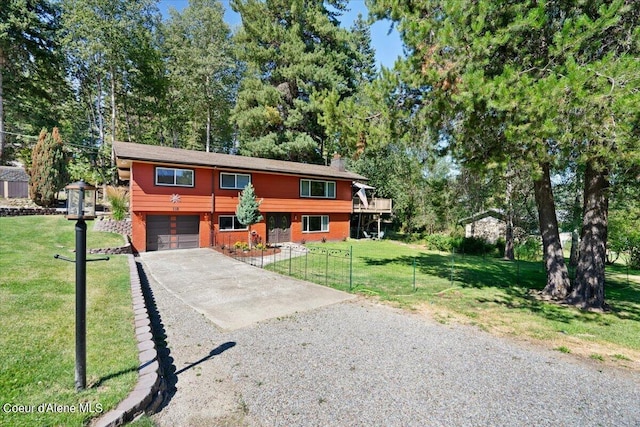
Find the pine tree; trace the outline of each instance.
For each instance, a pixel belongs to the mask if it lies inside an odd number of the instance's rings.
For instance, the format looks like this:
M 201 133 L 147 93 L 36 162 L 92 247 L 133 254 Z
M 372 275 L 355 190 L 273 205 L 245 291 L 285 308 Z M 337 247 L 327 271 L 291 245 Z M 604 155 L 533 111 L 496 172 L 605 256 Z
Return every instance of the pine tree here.
M 57 193 L 68 183 L 69 177 L 67 169 L 67 158 L 62 139 L 57 128 L 53 128 L 52 133 L 48 133 L 47 129 L 42 129 L 37 143 L 33 150 L 31 166 L 28 170 L 30 176 L 29 185 L 30 198 L 37 204 L 45 207 L 49 207 L 55 205 Z
M 355 50 L 354 35 L 348 30 L 340 27 L 338 18 L 345 7 L 345 0 L 268 0 L 264 1 L 246 0 L 232 0 L 231 5 L 241 16 L 243 25 L 236 36 L 237 43 L 241 46 L 240 59 L 247 63 L 247 74 L 240 90 L 232 119 L 237 126 L 241 154 L 296 161 L 320 163 L 326 154 L 325 145 L 327 137 L 325 127 L 318 122 L 324 97 L 334 91 L 342 98 L 352 95 L 359 81 L 354 71 L 358 67 L 359 53 Z
M 239 195 L 239 202 L 236 209 L 236 215 L 239 222 L 248 227 L 249 237 L 248 241 L 250 246 L 252 245 L 251 232 L 251 226 L 259 222 L 263 219 L 259 209 L 261 202 L 257 200 L 254 189 L 254 188 L 250 182 Z
M 462 163 L 488 169 L 511 168 L 529 172 L 533 179 L 547 273 L 546 296 L 587 308 L 604 308 L 605 263 L 606 259 L 608 200 L 612 180 L 637 163 L 640 152 L 637 135 L 640 99 L 637 59 L 640 47 L 635 41 L 640 30 L 640 14 L 633 0 L 576 2 L 515 2 L 426 0 L 412 4 L 390 0 L 373 0 L 368 5 L 377 18 L 390 18 L 398 23 L 408 54 L 401 67 L 405 80 L 421 92 L 421 103 L 411 119 Z M 570 282 L 561 245 L 551 176 L 565 169 L 569 161 L 576 161 L 583 176 L 582 232 L 575 282 Z
M 357 60 L 354 66 L 354 78 L 357 79 L 359 84 L 367 82 L 371 82 L 375 79 L 377 75 L 375 57 L 375 50 L 372 46 L 370 26 L 360 13 L 351 28 L 353 35 L 353 48 L 357 53 Z
M 0 159 L 9 160 L 18 150 L 13 151 L 16 142 L 23 144 L 20 138 L 9 133 L 34 134 L 40 127 L 49 126 L 59 121 L 61 100 L 65 87 L 62 65 L 63 60 L 56 35 L 59 28 L 60 10 L 56 1 L 45 0 L 15 1 L 0 1 Z

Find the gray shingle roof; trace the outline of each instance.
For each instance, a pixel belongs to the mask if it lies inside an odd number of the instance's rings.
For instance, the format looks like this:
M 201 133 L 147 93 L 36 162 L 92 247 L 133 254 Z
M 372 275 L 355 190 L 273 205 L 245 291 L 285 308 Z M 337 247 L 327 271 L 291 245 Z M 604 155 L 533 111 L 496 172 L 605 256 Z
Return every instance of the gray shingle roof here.
M 17 182 L 29 182 L 29 176 L 24 169 L 20 167 L 0 166 L 0 181 Z
M 268 159 L 189 150 L 125 142 L 114 142 L 113 146 L 117 159 L 177 165 L 196 166 L 245 171 L 257 171 L 298 175 L 349 180 L 367 181 L 367 177 L 348 171 L 343 171 L 327 166 Z

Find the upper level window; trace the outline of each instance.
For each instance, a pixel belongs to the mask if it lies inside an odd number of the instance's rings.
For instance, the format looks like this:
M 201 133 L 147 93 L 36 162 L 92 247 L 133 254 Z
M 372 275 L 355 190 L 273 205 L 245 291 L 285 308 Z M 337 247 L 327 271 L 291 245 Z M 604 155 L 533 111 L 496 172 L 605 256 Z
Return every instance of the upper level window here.
M 251 181 L 251 175 L 247 174 L 227 173 L 220 172 L 220 189 L 238 189 L 243 190 Z
M 173 186 L 194 187 L 194 170 L 190 169 L 180 169 L 176 168 L 156 167 L 155 180 L 156 185 L 167 186 Z
M 336 198 L 336 181 L 325 181 L 302 179 L 300 182 L 300 193 L 301 197 Z

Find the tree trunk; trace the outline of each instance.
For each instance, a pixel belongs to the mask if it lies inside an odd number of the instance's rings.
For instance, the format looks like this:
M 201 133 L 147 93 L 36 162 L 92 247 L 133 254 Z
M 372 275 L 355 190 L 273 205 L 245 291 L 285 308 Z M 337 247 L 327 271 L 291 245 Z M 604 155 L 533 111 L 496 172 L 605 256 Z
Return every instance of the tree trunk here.
M 210 84 L 210 79 L 208 74 L 205 80 L 205 89 L 207 109 L 206 124 L 206 152 L 210 152 L 211 122 L 211 98 L 209 94 Z
M 562 300 L 566 298 L 570 289 L 570 282 L 567 268 L 565 264 L 560 240 L 554 200 L 551 184 L 549 164 L 545 162 L 542 166 L 543 176 L 534 182 L 535 197 L 538 210 L 540 230 L 542 236 L 543 250 L 543 256 L 547 278 L 547 283 L 543 290 L 543 294 L 556 300 Z
M 506 183 L 506 218 L 505 216 L 506 223 L 505 244 L 504 259 L 513 261 L 515 257 L 514 252 L 513 216 L 514 217 L 512 200 L 513 190 L 513 174 L 511 170 L 505 175 Z
M 506 223 L 505 246 L 504 259 L 512 261 L 515 259 L 514 248 L 513 220 L 512 212 L 507 212 Z
M 112 67 L 111 72 L 111 130 L 111 143 L 115 142 L 116 138 L 116 129 L 117 121 L 116 123 L 117 118 L 116 109 L 116 95 L 115 91 L 116 91 L 115 71 Z
M 579 235 L 577 231 L 578 230 L 573 230 L 572 233 L 572 239 L 571 244 L 570 257 L 569 266 L 573 268 L 577 267 L 578 262 L 579 246 Z
M 103 95 L 102 80 L 100 76 L 96 77 L 97 89 L 97 93 L 95 109 L 97 114 L 98 125 L 99 141 L 100 139 L 99 145 L 102 146 L 105 141 L 105 136 L 103 107 Z
M 0 163 L 4 152 L 5 141 L 4 118 L 4 111 L 3 104 L 4 100 L 3 95 L 3 76 L 5 61 L 4 53 L 0 48 Z
M 206 134 L 206 152 L 210 152 L 210 146 L 211 126 L 211 108 L 207 106 L 207 113 Z
M 587 308 L 604 308 L 604 300 L 606 252 L 608 217 L 608 172 L 606 168 L 600 169 L 591 162 L 587 166 L 585 172 L 583 221 L 579 248 L 578 263 L 576 271 L 576 277 L 573 290 L 567 301 L 572 304 Z
M 578 228 L 582 221 L 582 212 L 581 195 L 576 193 L 572 210 L 572 239 L 569 266 L 573 268 L 577 266 L 578 261 L 579 243 L 579 239 Z

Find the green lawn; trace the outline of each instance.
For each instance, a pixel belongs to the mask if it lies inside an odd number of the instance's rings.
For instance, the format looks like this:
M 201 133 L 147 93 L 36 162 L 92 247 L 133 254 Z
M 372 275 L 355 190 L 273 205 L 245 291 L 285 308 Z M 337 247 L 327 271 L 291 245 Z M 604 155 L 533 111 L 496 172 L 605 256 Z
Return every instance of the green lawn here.
M 2 328 L 0 341 L 0 426 L 82 425 L 101 410 L 105 412 L 114 407 L 126 396 L 136 383 L 138 362 L 136 341 L 134 335 L 128 263 L 126 256 L 112 256 L 109 261 L 87 263 L 87 390 L 77 393 L 74 386 L 75 346 L 75 264 L 54 259 L 55 253 L 74 259 L 75 221 L 68 221 L 60 216 L 32 216 L 27 217 L 0 218 L 0 317 Z M 92 231 L 93 223 L 88 221 L 87 248 L 122 246 L 123 240 L 120 235 Z M 32 407 L 35 413 L 19 413 Z M 57 413 L 55 407 L 42 405 L 60 405 Z M 89 412 L 89 402 L 94 413 Z
M 376 296 L 411 310 L 427 312 L 442 323 L 459 322 L 476 325 L 493 333 L 545 342 L 552 348 L 632 367 L 640 361 L 640 283 L 639 272 L 627 272 L 624 267 L 616 266 L 609 268 L 607 275 L 606 300 L 613 310 L 609 313 L 587 312 L 538 300 L 530 295 L 529 290 L 541 290 L 545 283 L 545 273 L 541 262 L 509 262 L 497 258 L 455 255 L 425 250 L 417 245 L 408 245 L 393 241 L 366 241 L 362 240 L 313 245 L 333 249 L 353 249 L 352 292 Z M 323 262 L 316 261 L 304 261 L 300 258 L 292 261 L 292 270 L 295 275 L 314 281 L 325 285 Z M 349 275 L 348 261 L 330 261 L 330 277 L 326 284 L 349 292 Z M 289 267 L 288 261 L 283 261 L 278 270 L 284 274 Z M 314 262 L 319 264 L 319 268 L 311 269 Z

